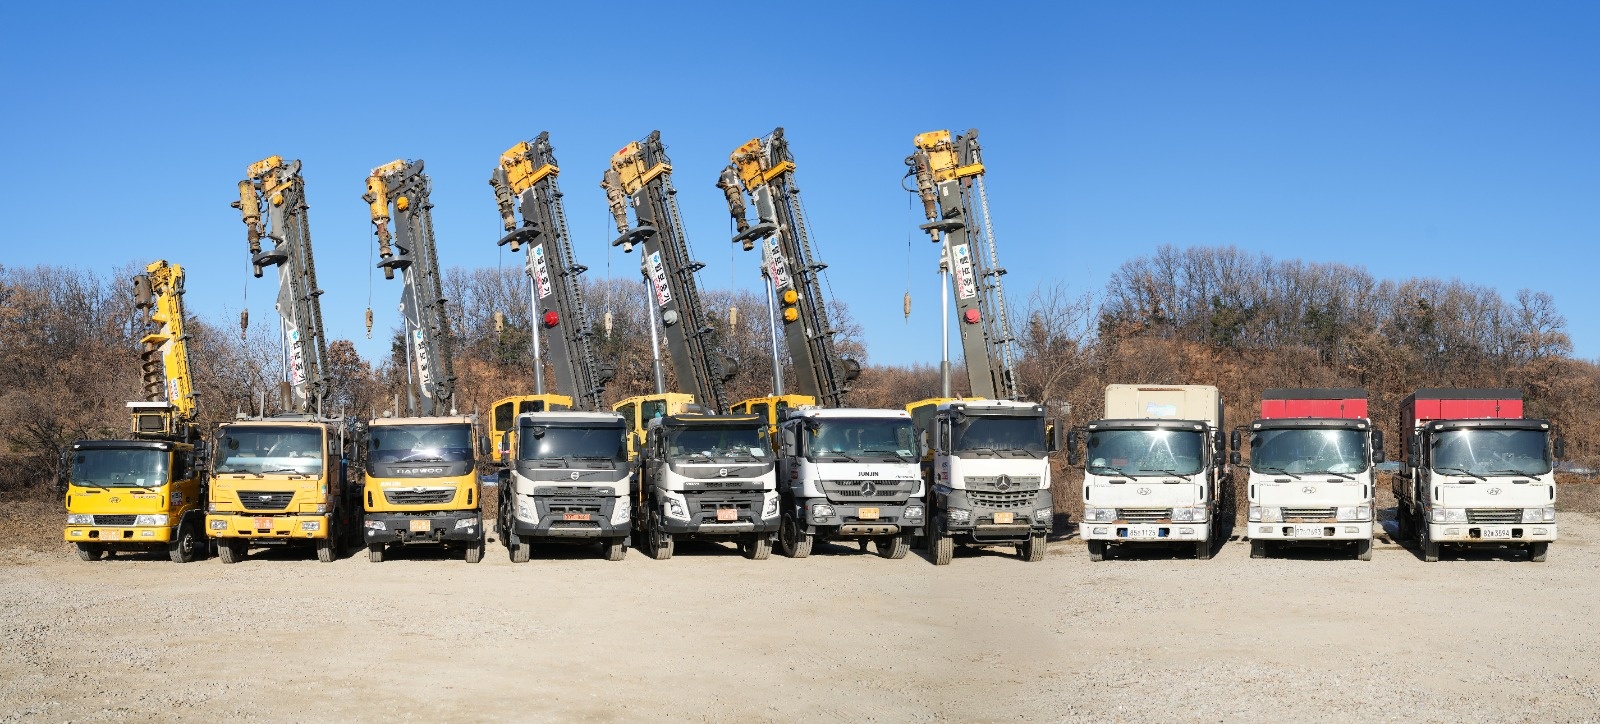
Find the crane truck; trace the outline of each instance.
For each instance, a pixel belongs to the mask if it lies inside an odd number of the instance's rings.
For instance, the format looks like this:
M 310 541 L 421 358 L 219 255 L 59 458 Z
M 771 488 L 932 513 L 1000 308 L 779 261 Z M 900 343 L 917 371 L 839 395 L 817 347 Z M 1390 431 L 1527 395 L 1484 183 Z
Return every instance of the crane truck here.
M 388 280 L 400 275 L 403 284 L 400 305 L 407 356 L 407 414 L 370 420 L 362 429 L 363 531 L 370 562 L 382 562 L 387 547 L 423 544 L 462 549 L 466 563 L 480 562 L 486 545 L 476 458 L 477 417 L 458 414 L 454 407 L 454 375 L 450 332 L 431 219 L 431 183 L 422 160 L 397 160 L 373 169 L 366 181 L 366 200 L 377 237 L 381 269 Z
M 527 562 L 534 541 L 601 542 L 608 560 L 622 560 L 631 541 L 628 427 L 622 414 L 602 409 L 605 386 L 615 377 L 615 367 L 601 363 L 594 349 L 581 275 L 587 269 L 575 261 L 557 179 L 560 172 L 546 131 L 530 141 L 519 142 L 501 155 L 490 180 L 506 234 L 497 243 L 517 252 L 526 247 L 526 273 L 530 281 L 535 350 L 542 330 L 560 394 L 545 393 L 542 355 L 535 354 L 535 394 L 501 399 L 494 404 L 494 430 L 505 427 L 512 433 L 498 437 L 507 463 L 500 480 L 496 530 L 513 562 Z
M 132 412 L 132 437 L 119 440 L 78 440 L 63 454 L 59 485 L 65 492 L 67 522 L 63 539 L 73 544 L 81 560 L 94 561 L 118 551 L 164 550 L 173 562 L 186 563 L 203 556 L 207 548 L 204 527 L 207 484 L 204 441 L 199 431 L 196 396 L 188 363 L 183 302 L 184 274 L 182 267 L 159 259 L 133 278 L 134 305 L 140 311 L 143 400 L 127 403 Z
M 1417 538 L 1424 562 L 1437 562 L 1443 545 L 1524 547 L 1533 562 L 1544 562 L 1558 533 L 1555 506 L 1554 460 L 1564 458 L 1564 441 L 1557 435 L 1552 443 L 1552 425 L 1548 420 L 1525 418 L 1521 392 L 1514 389 L 1449 389 L 1428 388 L 1416 390 L 1402 402 L 1400 411 L 1401 471 L 1391 482 L 1397 503 L 1396 517 L 1400 538 Z
M 1248 501 L 1247 528 L 1252 558 L 1266 558 L 1270 545 L 1353 545 L 1358 560 L 1371 560 L 1374 528 L 1374 465 L 1384 462 L 1383 434 L 1369 422 L 1366 390 L 1350 388 L 1324 389 L 1272 389 L 1263 391 L 1260 418 L 1249 423 L 1249 463 L 1246 489 Z M 1230 435 L 1230 463 L 1239 466 L 1243 441 L 1240 429 Z
M 1086 425 L 1083 492 L 1084 515 L 1079 529 L 1092 561 L 1104 561 L 1113 546 L 1161 544 L 1188 546 L 1199 560 L 1210 559 L 1218 525 L 1219 497 L 1225 494 L 1223 456 L 1223 406 L 1217 387 L 1193 385 L 1137 385 L 1113 384 L 1105 389 L 1104 418 Z M 1069 434 L 1069 465 L 1079 465 L 1078 430 Z
M 632 488 L 634 529 L 650 556 L 658 560 L 670 559 L 674 553 L 676 541 L 686 539 L 733 540 L 748 559 L 768 559 L 779 520 L 779 497 L 776 487 L 775 467 L 765 419 L 752 415 L 711 415 L 681 413 L 650 419 L 639 459 L 639 473 Z
M 252 546 L 311 543 L 319 561 L 333 562 L 344 545 L 359 542 L 363 511 L 360 486 L 347 482 L 347 467 L 354 430 L 351 419 L 326 416 L 323 409 L 332 382 L 320 307 L 301 163 L 273 156 L 250 165 L 233 206 L 239 209 L 246 229 L 254 276 L 260 278 L 267 267 L 275 267 L 279 286 L 277 301 L 285 378 L 280 385 L 279 414 L 247 416 L 219 427 L 214 433 L 210 466 L 211 488 L 205 524 L 224 564 L 242 561 Z M 247 312 L 241 315 L 241 328 L 247 328 Z
M 840 539 L 872 542 L 881 557 L 903 559 L 910 549 L 913 538 L 923 534 L 926 520 L 925 499 L 926 486 L 920 472 L 916 435 L 909 412 L 853 408 L 828 409 L 806 406 L 788 410 L 779 429 L 778 474 L 781 510 L 778 534 L 781 552 L 791 558 L 807 557 L 817 542 Z
M 927 436 L 929 451 L 922 470 L 929 490 L 926 541 L 934 565 L 949 565 L 956 543 L 978 547 L 1013 546 L 1024 561 L 1042 562 L 1053 523 L 1053 507 L 1049 454 L 1059 449 L 1062 426 L 1047 417 L 1044 405 L 1007 400 L 951 400 L 935 406 Z

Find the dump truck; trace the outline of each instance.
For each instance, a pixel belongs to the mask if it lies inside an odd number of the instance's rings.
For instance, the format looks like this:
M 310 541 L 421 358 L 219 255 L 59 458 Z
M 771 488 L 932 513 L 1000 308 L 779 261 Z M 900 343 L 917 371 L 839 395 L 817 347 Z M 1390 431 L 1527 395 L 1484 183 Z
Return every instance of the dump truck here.
M 622 561 L 631 542 L 629 429 L 623 415 L 615 412 L 546 411 L 520 414 L 510 438 L 514 452 L 499 484 L 499 515 L 496 522 L 497 532 L 513 562 L 528 562 L 533 542 L 601 543 L 608 561 Z
M 1417 539 L 1424 561 L 1437 562 L 1443 546 L 1497 546 L 1525 548 L 1533 562 L 1544 562 L 1558 533 L 1555 506 L 1554 460 L 1564 457 L 1564 441 L 1556 435 L 1552 445 L 1552 425 L 1548 420 L 1525 418 L 1522 394 L 1516 389 L 1450 389 L 1426 388 L 1417 390 L 1402 402 L 1399 417 L 1402 467 L 1393 481 L 1399 537 Z
M 681 412 L 649 420 L 645 441 L 639 453 L 639 468 L 631 486 L 635 532 L 650 555 L 659 561 L 672 558 L 676 541 L 688 539 L 734 540 L 748 559 L 768 559 L 780 516 L 774 457 L 768 437 L 766 419 L 752 415 L 710 415 Z
M 801 407 L 789 409 L 779 427 L 778 481 L 782 510 L 779 533 L 780 551 L 789 558 L 806 558 L 816 543 L 837 540 L 871 541 L 880 556 L 891 559 L 905 558 L 915 537 L 923 535 L 926 519 L 924 500 L 926 487 L 920 474 L 916 436 L 909 414 L 905 411 L 855 408 L 826 409 Z
M 1105 418 L 1089 423 L 1084 430 L 1083 520 L 1078 529 L 1093 562 L 1105 560 L 1115 546 L 1165 544 L 1189 547 L 1198 559 L 1210 559 L 1216 535 L 1218 513 L 1228 504 L 1224 474 L 1223 404 L 1216 386 L 1115 384 L 1105 388 Z M 1078 430 L 1069 434 L 1069 464 L 1079 464 Z
M 922 468 L 928 491 L 928 524 L 924 535 L 934 565 L 949 565 L 957 544 L 979 547 L 1012 546 L 1025 562 L 1043 561 L 1054 516 L 1049 454 L 1059 449 L 1059 426 L 1047 418 L 1043 404 L 1003 400 L 953 400 L 938 404 L 928 424 L 929 453 Z
M 1251 422 L 1248 429 L 1249 463 L 1247 485 L 1248 511 L 1247 522 L 1252 558 L 1266 558 L 1270 545 L 1352 545 L 1358 560 L 1371 560 L 1374 528 L 1374 464 L 1385 462 L 1382 433 L 1370 423 L 1366 391 L 1355 388 L 1323 389 L 1272 389 L 1262 392 L 1261 418 Z M 1230 437 L 1230 463 L 1239 465 L 1243 434 L 1235 429 Z

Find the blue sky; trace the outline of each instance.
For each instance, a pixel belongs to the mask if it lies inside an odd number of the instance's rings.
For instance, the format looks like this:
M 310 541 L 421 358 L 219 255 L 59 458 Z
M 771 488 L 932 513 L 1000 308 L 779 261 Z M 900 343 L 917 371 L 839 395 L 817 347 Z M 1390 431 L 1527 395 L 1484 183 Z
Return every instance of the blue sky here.
M 0 64 L 7 80 L 0 122 L 1 265 L 64 264 L 107 271 L 163 257 L 189 268 L 189 310 L 221 322 L 237 316 L 247 279 L 252 320 L 271 320 L 272 283 L 249 278 L 244 228 L 230 204 L 246 164 L 273 153 L 304 161 L 326 323 L 333 336 L 354 339 L 368 357 L 384 354 L 384 333 L 362 339 L 373 237 L 361 196 L 368 169 L 398 157 L 425 159 L 433 180 L 438 251 L 445 266 L 520 265 L 493 245 L 501 229 L 486 179 L 500 151 L 543 130 L 551 131 L 579 261 L 604 277 L 612 229 L 598 181 L 612 151 L 656 128 L 662 131 L 704 286 L 759 286 L 754 254 L 733 253 L 724 201 L 712 184 L 733 147 L 783 125 L 831 285 L 864 328 L 874 363 L 938 361 L 936 248 L 914 230 L 921 217 L 899 185 L 913 134 L 938 128 L 981 129 L 996 233 L 1012 302 L 1057 279 L 1097 293 L 1120 262 L 1164 245 L 1233 245 L 1274 255 L 1365 266 L 1379 277 L 1434 276 L 1551 293 L 1568 320 L 1579 357 L 1600 358 L 1600 313 L 1593 301 L 1600 215 L 1600 6 L 1577 3 L 917 3 L 744 3 L 690 7 L 669 3 L 463 4 L 244 4 L 36 3 L 9 9 Z M 379 331 L 397 325 L 398 282 L 372 281 Z M 610 252 L 612 275 L 636 280 L 637 258 Z M 914 314 L 901 316 L 909 263 Z

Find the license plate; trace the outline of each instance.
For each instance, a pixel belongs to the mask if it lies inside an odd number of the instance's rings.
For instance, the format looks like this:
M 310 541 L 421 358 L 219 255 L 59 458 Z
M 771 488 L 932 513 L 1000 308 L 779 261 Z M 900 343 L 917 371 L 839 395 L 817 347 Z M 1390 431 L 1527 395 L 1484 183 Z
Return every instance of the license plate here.
M 861 508 L 858 508 L 857 517 L 864 520 L 877 520 L 880 516 L 880 509 L 876 507 L 865 507 Z
M 1322 537 L 1324 533 L 1324 526 L 1294 526 L 1294 533 L 1295 537 Z
M 1482 539 L 1511 539 L 1511 530 L 1508 528 L 1485 528 L 1480 530 L 1480 535 Z
M 254 519 L 254 525 L 257 530 L 271 530 L 272 528 L 271 518 L 259 517 Z
M 1155 526 L 1131 526 L 1127 528 L 1127 538 L 1159 538 L 1159 527 Z
M 737 509 L 731 508 L 719 508 L 717 511 L 717 521 L 737 521 L 738 517 L 738 513 Z
M 996 524 L 1011 524 L 1014 520 L 1014 512 L 997 512 L 993 514 L 993 522 Z
M 410 531 L 414 533 L 425 533 L 430 532 L 432 528 L 431 521 L 427 520 L 413 520 L 409 522 Z
M 563 519 L 566 521 L 590 521 L 590 514 L 586 513 L 573 513 L 569 512 L 564 514 Z

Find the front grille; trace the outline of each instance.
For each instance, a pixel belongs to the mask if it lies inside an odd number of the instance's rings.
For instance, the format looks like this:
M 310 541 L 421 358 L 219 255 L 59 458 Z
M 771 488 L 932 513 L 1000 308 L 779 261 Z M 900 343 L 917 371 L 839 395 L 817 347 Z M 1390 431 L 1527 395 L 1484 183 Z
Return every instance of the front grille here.
M 248 510 L 285 510 L 294 498 L 294 492 L 274 491 L 239 491 L 238 496 L 241 505 Z
M 539 486 L 534 489 L 533 494 L 537 496 L 597 497 L 610 497 L 613 493 L 610 488 L 602 488 L 567 486 Z
M 1468 508 L 1467 513 L 1467 519 L 1469 523 L 1489 524 L 1513 524 L 1522 522 L 1522 509 L 1478 509 Z
M 1306 521 L 1319 521 L 1325 519 L 1332 519 L 1336 517 L 1336 508 L 1282 508 L 1282 516 L 1286 522 L 1293 522 L 1297 520 Z
M 388 489 L 384 491 L 385 497 L 389 504 L 400 505 L 441 504 L 450 502 L 455 496 L 456 490 L 452 488 L 444 488 L 440 489 L 402 490 Z
M 1037 490 L 1041 481 L 1041 476 L 1003 476 L 965 476 L 963 480 L 969 490 L 1004 492 L 1018 490 Z
M 1162 508 L 1158 509 L 1117 509 L 1117 519 L 1131 523 L 1158 523 L 1170 521 L 1171 515 L 1171 509 Z
M 553 502 L 548 505 L 547 510 L 549 513 L 559 515 L 570 513 L 585 513 L 593 515 L 599 515 L 602 511 L 602 507 L 598 502 L 594 503 L 564 502 Z
M 822 482 L 822 486 L 831 499 L 844 501 L 848 500 L 905 499 L 915 488 L 917 481 L 911 480 L 832 480 Z
M 134 525 L 136 519 L 136 515 L 108 515 L 94 514 L 93 519 L 95 525 L 116 526 L 130 526 Z
M 1005 493 L 968 491 L 968 498 L 974 506 L 1001 510 L 1026 508 L 1034 504 L 1037 498 L 1037 490 Z

